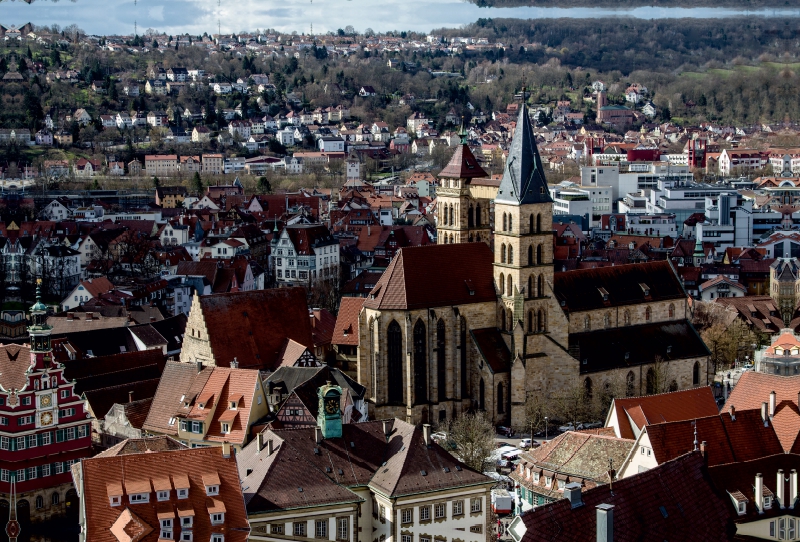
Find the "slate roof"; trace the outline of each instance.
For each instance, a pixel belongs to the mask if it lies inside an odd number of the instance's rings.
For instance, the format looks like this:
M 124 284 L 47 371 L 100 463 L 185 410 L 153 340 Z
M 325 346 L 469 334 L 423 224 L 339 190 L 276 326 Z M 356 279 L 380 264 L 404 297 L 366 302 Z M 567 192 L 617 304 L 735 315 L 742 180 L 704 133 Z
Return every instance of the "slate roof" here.
M 286 338 L 291 339 L 309 348 L 314 347 L 304 288 L 295 287 L 209 295 L 199 297 L 199 307 L 202 311 L 208 331 L 210 344 L 217 366 L 227 366 L 236 357 L 240 367 L 273 370 L 279 365 L 279 354 Z
M 596 507 L 601 504 L 613 505 L 614 540 L 626 541 L 643 540 L 663 540 L 689 542 L 729 541 L 728 526 L 730 515 L 725 505 L 715 492 L 708 470 L 704 467 L 702 456 L 697 452 L 682 456 L 638 475 L 615 481 L 612 489 L 605 485 L 582 492 L 582 506 L 571 509 L 570 500 L 562 499 L 527 512 L 521 516 L 526 530 L 521 542 L 566 541 L 583 542 L 596 539 Z
M 651 262 L 578 270 L 567 273 L 557 273 L 554 278 L 554 288 L 556 296 L 565 312 L 572 312 L 601 309 L 609 307 L 629 305 L 670 300 L 684 300 L 687 296 L 678 278 L 669 262 L 665 261 Z M 608 292 L 608 300 L 604 301 L 602 289 Z
M 641 430 L 645 424 L 649 424 L 696 419 L 701 417 L 714 416 L 718 414 L 718 408 L 710 386 L 700 387 L 672 392 L 639 397 L 623 398 L 614 398 L 605 426 L 609 425 L 613 416 L 617 419 L 616 424 L 619 429 L 619 436 L 623 438 L 635 438 L 635 433 L 627 419 L 625 412 L 637 409 L 642 415 L 643 424 L 637 426 Z
M 213 447 L 190 449 L 175 449 L 171 447 L 154 453 L 148 450 L 142 452 L 100 456 L 83 460 L 73 466 L 73 476 L 77 487 L 82 488 L 81 504 L 85 509 L 85 538 L 94 542 L 117 542 L 128 538 L 141 542 L 154 542 L 160 539 L 159 518 L 166 514 L 178 523 L 179 512 L 193 510 L 192 530 L 195 540 L 210 540 L 212 533 L 224 533 L 226 542 L 243 542 L 248 539 L 249 529 L 234 456 L 223 457 L 222 447 Z M 150 503 L 129 503 L 129 493 L 144 488 L 151 492 L 155 486 L 170 488 L 169 501 L 159 501 L 151 497 Z M 210 509 L 219 507 L 218 503 L 224 503 L 224 525 L 211 526 Z M 210 477 L 219 480 L 219 496 L 212 499 L 206 495 L 205 482 Z M 122 493 L 121 506 L 110 506 L 109 493 Z M 178 487 L 189 487 L 188 499 L 177 499 Z M 174 531 L 177 540 L 180 535 L 177 526 Z
M 584 374 L 654 363 L 658 357 L 664 361 L 680 359 L 698 358 L 711 355 L 708 349 L 689 321 L 680 321 L 661 322 L 569 334 L 569 353 L 580 361 L 580 373 Z
M 391 498 L 423 492 L 475 485 L 491 485 L 492 480 L 466 467 L 436 443 L 425 446 L 422 439 L 422 430 L 397 419 L 386 422 L 390 431 L 388 439 L 384 433 L 382 420 L 344 425 L 342 438 L 325 439 L 321 444 L 316 445 L 314 428 L 265 430 L 263 437 L 265 442 L 272 440 L 274 452 L 270 457 L 267 446 L 258 452 L 257 441 L 251 442 L 237 456 L 248 513 L 286 508 L 346 502 L 357 502 L 361 500 L 350 488 L 369 486 L 373 490 Z M 298 480 L 297 472 L 304 472 L 302 480 Z
M 265 384 L 270 394 L 275 387 L 283 389 L 286 395 L 308 382 L 319 381 L 321 385 L 328 381 L 350 391 L 351 396 L 355 399 L 364 399 L 366 388 L 338 369 L 327 366 L 320 367 L 281 367 L 267 377 Z
M 462 243 L 401 248 L 364 303 L 364 307 L 381 310 L 386 309 L 417 309 L 496 301 L 497 297 L 493 276 L 493 255 L 490 248 L 484 243 Z
M 495 199 L 495 203 L 518 205 L 538 203 L 553 203 L 549 192 L 542 162 L 536 143 L 526 104 L 521 104 L 512 141 L 509 149 L 501 182 Z
M 343 297 L 340 302 L 339 310 L 331 340 L 331 343 L 335 345 L 349 345 L 358 346 L 359 340 L 359 315 L 365 299 L 358 297 Z

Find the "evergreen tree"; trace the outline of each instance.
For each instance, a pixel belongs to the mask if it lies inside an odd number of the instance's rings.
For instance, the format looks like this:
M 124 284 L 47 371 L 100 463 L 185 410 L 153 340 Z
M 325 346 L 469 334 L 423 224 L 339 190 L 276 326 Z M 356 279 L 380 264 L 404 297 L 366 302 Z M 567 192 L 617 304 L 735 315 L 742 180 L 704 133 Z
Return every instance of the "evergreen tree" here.
M 152 179 L 152 183 L 154 188 L 159 188 L 161 184 L 160 181 L 157 176 L 154 176 Z
M 272 191 L 270 183 L 266 176 L 261 176 L 257 182 L 257 188 L 260 194 L 267 194 Z
M 204 191 L 204 186 L 201 178 L 199 172 L 195 172 L 192 178 L 190 186 L 191 190 L 199 196 Z

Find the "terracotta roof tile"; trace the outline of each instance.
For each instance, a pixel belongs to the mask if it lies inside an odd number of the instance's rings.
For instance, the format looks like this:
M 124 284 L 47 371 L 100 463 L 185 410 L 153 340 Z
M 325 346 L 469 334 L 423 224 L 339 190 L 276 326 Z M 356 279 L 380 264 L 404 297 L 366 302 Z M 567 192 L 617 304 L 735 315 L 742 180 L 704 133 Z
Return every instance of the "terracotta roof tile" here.
M 467 144 L 463 143 L 457 147 L 446 167 L 438 174 L 439 178 L 467 179 L 488 177 L 488 174 L 481 168 L 472 152 L 469 148 Z
M 401 248 L 364 303 L 365 307 L 376 309 L 413 309 L 495 301 L 497 297 L 493 276 L 493 255 L 486 243 L 466 243 L 462 244 L 431 245 Z
M 332 336 L 331 343 L 335 345 L 349 345 L 358 346 L 359 338 L 359 315 L 364 302 L 365 298 L 344 297 L 341 300 L 336 322 Z
M 309 348 L 313 348 L 313 339 L 304 288 L 281 288 L 234 293 L 218 294 L 199 297 L 199 306 L 202 311 L 209 337 L 209 341 L 217 366 L 227 366 L 236 357 L 240 367 L 274 370 L 278 365 L 278 355 L 287 337 Z
M 597 535 L 596 507 L 601 504 L 613 505 L 614 540 L 679 540 L 687 542 L 729 541 L 727 530 L 729 515 L 721 499 L 717 497 L 700 453 L 686 455 L 634 476 L 615 481 L 611 492 L 608 486 L 599 486 L 582 493 L 583 506 L 572 509 L 569 500 L 562 499 L 527 512 L 521 516 L 526 529 L 522 542 L 554 541 L 565 542 L 595 540 Z
M 478 351 L 484 360 L 495 374 L 509 372 L 511 367 L 511 353 L 501 333 L 497 328 L 491 327 L 492 328 L 476 329 L 470 330 L 470 334 Z
M 616 419 L 616 425 L 622 438 L 634 438 L 635 434 L 624 412 L 639 407 L 648 424 L 687 420 L 716 415 L 718 414 L 718 408 L 710 387 L 705 386 L 691 389 L 640 397 L 624 398 L 615 398 L 609 413 L 609 419 L 606 423 L 607 427 L 613 415 Z
M 86 459 L 73 466 L 73 476 L 76 480 L 76 486 L 84 489 L 79 502 L 86 508 L 85 538 L 94 542 L 118 542 L 122 540 L 137 540 L 148 542 L 159 540 L 160 528 L 159 517 L 176 517 L 179 509 L 185 513 L 190 506 L 194 516 L 192 530 L 195 540 L 210 540 L 212 532 L 224 534 L 226 542 L 243 542 L 247 540 L 249 529 L 234 455 L 224 458 L 220 447 L 169 449 L 165 451 L 145 451 L 120 455 L 102 455 Z M 203 479 L 210 472 L 215 473 L 220 481 L 219 494 L 214 500 L 225 504 L 224 525 L 212 526 Z M 151 493 L 154 479 L 160 484 L 172 477 L 170 501 L 157 501 L 152 494 L 149 503 L 129 503 L 129 496 L 132 491 L 145 491 Z M 114 487 L 113 491 L 125 490 L 120 506 L 110 506 L 108 480 L 123 480 L 121 487 Z M 189 488 L 188 499 L 178 499 L 176 489 L 181 487 Z M 177 526 L 173 531 L 177 540 L 180 534 Z M 219 508 L 216 504 L 211 509 Z

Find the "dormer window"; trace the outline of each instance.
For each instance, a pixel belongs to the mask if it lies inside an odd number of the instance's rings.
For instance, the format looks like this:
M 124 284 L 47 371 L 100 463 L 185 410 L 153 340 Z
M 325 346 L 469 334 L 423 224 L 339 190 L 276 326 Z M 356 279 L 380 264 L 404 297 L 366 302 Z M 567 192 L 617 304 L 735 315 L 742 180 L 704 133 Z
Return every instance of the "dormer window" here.
M 224 513 L 213 513 L 215 514 L 211 514 L 211 524 L 214 525 L 219 525 L 224 523 Z
M 763 501 L 764 509 L 770 509 L 772 505 L 772 497 L 770 496 L 764 496 Z
M 219 494 L 219 485 L 207 485 L 206 488 L 206 494 L 209 496 L 215 496 Z
M 184 499 L 188 498 L 188 488 L 183 488 L 181 489 L 177 489 L 177 495 L 178 499 Z
M 133 503 L 148 503 L 150 494 L 148 493 L 139 493 L 135 494 L 131 494 L 130 497 L 130 502 Z
M 165 501 L 169 500 L 169 491 L 158 491 L 157 493 L 157 497 L 158 501 Z
M 737 503 L 737 513 L 740 515 L 744 515 L 746 512 L 746 502 L 742 501 Z
M 221 425 L 221 433 L 222 433 L 226 434 L 230 432 L 230 428 L 229 423 L 225 422 L 222 422 Z
M 110 505 L 113 506 L 119 506 L 121 503 L 121 496 L 111 496 L 110 499 Z

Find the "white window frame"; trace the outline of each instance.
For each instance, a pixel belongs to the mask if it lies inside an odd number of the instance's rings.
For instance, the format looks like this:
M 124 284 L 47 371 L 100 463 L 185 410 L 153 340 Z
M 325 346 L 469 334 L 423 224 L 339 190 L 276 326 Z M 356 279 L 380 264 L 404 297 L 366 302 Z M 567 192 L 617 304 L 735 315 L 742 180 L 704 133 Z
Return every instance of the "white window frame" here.
M 207 496 L 214 496 L 219 495 L 219 485 L 207 485 L 206 488 L 206 492 Z
M 219 525 L 224 523 L 224 513 L 214 513 L 210 515 L 211 519 L 211 524 L 214 525 Z
M 429 521 L 431 518 L 431 509 L 429 505 L 424 505 L 426 506 L 420 506 L 419 509 L 420 521 Z
M 453 516 L 458 516 L 463 515 L 464 504 L 463 500 L 455 500 L 452 505 L 453 513 L 452 511 Z
M 482 511 L 482 498 L 478 497 L 479 498 L 473 498 L 471 499 L 470 508 L 471 513 L 480 512 Z
M 138 493 L 134 494 L 131 494 L 129 497 L 131 503 L 149 503 L 149 499 L 150 495 L 149 493 Z
M 165 491 L 161 490 L 157 492 L 157 500 L 160 501 L 165 501 L 169 500 L 169 491 Z

